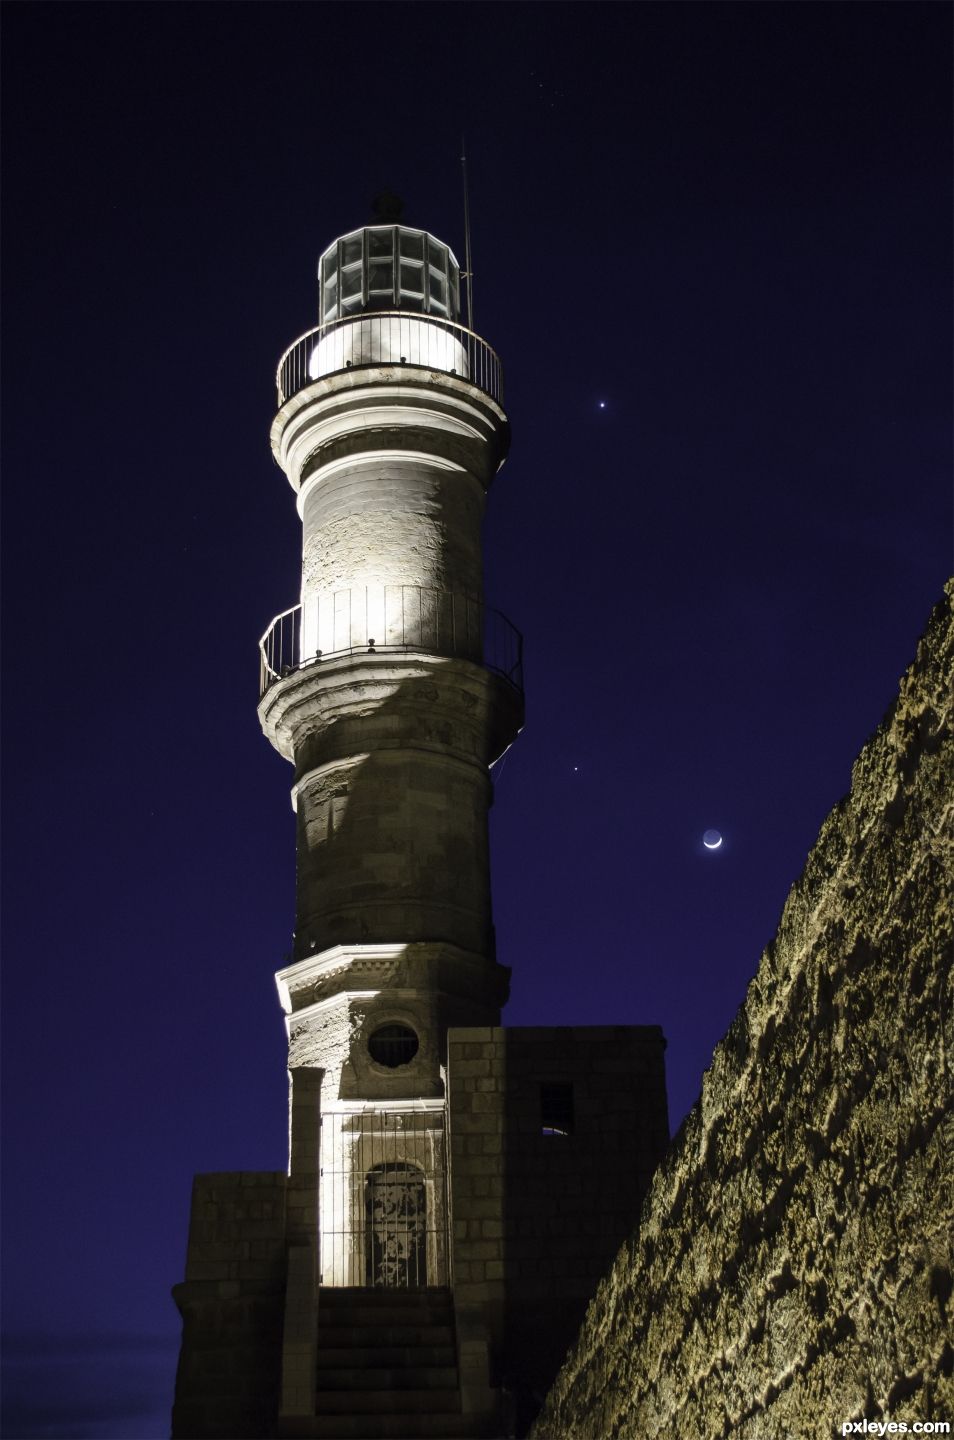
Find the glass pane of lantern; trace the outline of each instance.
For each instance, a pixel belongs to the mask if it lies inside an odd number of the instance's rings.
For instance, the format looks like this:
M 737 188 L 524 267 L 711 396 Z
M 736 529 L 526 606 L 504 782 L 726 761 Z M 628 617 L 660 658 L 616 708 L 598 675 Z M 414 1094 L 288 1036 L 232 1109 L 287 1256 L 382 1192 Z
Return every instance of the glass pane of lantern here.
M 377 294 L 384 293 L 390 296 L 393 291 L 393 264 L 389 259 L 369 262 L 369 292 Z
M 400 286 L 403 294 L 423 295 L 423 266 L 402 263 L 400 269 Z
M 369 256 L 376 257 L 390 255 L 393 250 L 393 229 L 373 229 L 368 231 L 369 241 Z
M 323 290 L 324 297 L 323 301 L 322 318 L 326 320 L 335 316 L 337 308 L 337 276 L 333 275 L 325 284 Z
M 360 261 L 362 257 L 362 241 L 360 235 L 345 238 L 341 243 L 342 255 L 342 265 L 348 265 Z
M 446 288 L 444 278 L 432 268 L 430 268 L 429 289 L 431 303 L 444 307 L 446 303 Z
M 429 257 L 431 265 L 436 267 L 441 270 L 445 269 L 447 260 L 446 253 L 443 247 L 433 240 L 429 238 L 428 245 Z
M 410 232 L 403 229 L 400 233 L 400 252 L 402 257 L 419 260 L 423 260 L 423 235 L 418 232 Z
M 341 272 L 341 290 L 342 298 L 346 300 L 361 294 L 361 266 L 357 265 Z

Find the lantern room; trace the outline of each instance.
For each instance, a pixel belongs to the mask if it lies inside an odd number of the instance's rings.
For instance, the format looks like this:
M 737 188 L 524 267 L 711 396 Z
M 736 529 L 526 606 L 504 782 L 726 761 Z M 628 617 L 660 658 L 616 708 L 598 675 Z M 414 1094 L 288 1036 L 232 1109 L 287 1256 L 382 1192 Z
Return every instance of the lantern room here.
M 340 237 L 320 257 L 318 267 L 319 295 L 319 320 L 322 325 L 357 313 L 399 310 L 417 311 L 457 323 L 460 317 L 460 266 L 449 247 L 426 232 L 397 224 L 373 224 Z

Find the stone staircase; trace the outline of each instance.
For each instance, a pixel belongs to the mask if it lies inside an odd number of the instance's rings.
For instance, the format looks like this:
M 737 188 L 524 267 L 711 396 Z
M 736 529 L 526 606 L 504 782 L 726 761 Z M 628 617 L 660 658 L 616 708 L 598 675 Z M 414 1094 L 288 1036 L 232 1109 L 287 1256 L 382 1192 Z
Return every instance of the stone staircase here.
M 473 1435 L 472 1422 L 462 1415 L 451 1291 L 443 1288 L 387 1289 L 323 1287 L 320 1292 L 317 1370 L 317 1414 L 311 1434 L 331 1440 L 452 1440 Z

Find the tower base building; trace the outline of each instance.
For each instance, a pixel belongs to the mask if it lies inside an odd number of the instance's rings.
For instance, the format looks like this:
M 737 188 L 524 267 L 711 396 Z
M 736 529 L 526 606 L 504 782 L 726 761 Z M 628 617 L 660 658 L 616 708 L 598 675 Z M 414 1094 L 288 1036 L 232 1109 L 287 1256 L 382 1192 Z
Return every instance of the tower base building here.
M 490 767 L 516 738 L 524 721 L 520 636 L 508 620 L 483 604 L 480 530 L 485 498 L 510 443 L 499 359 L 459 318 L 459 266 L 446 244 L 382 211 L 369 226 L 338 239 L 319 259 L 319 325 L 288 348 L 280 363 L 272 451 L 296 493 L 303 530 L 300 602 L 274 619 L 262 639 L 260 718 L 265 735 L 292 766 L 297 832 L 296 924 L 292 960 L 276 977 L 289 1035 L 290 1157 L 288 1173 L 203 1174 L 195 1178 L 185 1280 L 173 1291 L 184 1321 L 173 1422 L 174 1436 L 505 1436 L 525 1433 L 575 1335 L 588 1300 L 627 1235 L 668 1141 L 662 1035 L 658 1027 L 500 1028 L 510 973 L 496 961 L 489 878 Z
M 447 1094 L 440 1107 L 320 1113 L 321 1071 L 294 1069 L 290 1173 L 199 1174 L 194 1183 L 185 1281 L 173 1291 L 184 1323 L 173 1426 L 175 1437 L 308 1436 L 398 1437 L 503 1436 L 525 1434 L 572 1344 L 590 1299 L 629 1233 L 667 1141 L 662 1035 L 657 1027 L 503 1027 L 453 1029 L 448 1033 Z

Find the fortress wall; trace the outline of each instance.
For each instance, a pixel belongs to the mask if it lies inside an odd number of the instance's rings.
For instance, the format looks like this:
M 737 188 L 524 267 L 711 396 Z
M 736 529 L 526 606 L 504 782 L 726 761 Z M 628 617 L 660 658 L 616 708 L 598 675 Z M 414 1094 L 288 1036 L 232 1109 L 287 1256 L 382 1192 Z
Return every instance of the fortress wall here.
M 581 1332 L 531 1433 L 538 1440 L 678 1437 L 682 1440 L 812 1440 L 837 1434 L 848 1420 L 951 1421 L 954 1435 L 954 1261 L 954 1124 L 952 1118 L 952 773 L 953 583 L 936 609 L 894 706 L 853 767 L 851 791 L 828 816 L 735 1020 L 715 1053 L 700 1096 L 653 1181 L 640 1222 L 592 1300 Z

